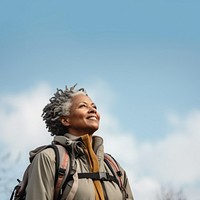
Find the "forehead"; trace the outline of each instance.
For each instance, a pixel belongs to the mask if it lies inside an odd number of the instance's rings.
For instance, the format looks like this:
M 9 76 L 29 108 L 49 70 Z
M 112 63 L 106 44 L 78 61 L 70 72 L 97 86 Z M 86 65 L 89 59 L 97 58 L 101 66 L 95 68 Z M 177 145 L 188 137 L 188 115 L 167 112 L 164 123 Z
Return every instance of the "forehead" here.
M 72 104 L 75 105 L 79 104 L 83 102 L 90 104 L 94 103 L 93 102 L 90 97 L 89 97 L 84 94 L 77 94 L 79 95 L 75 95 L 72 99 Z

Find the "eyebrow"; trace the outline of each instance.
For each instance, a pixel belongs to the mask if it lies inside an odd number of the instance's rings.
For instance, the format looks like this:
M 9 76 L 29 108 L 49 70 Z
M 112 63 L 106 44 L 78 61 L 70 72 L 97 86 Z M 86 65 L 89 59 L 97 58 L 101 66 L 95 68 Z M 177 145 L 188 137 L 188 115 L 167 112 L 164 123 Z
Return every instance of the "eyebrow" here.
M 89 104 L 85 101 L 81 101 L 79 104 L 84 103 L 85 104 Z M 97 105 L 93 102 L 92 101 L 91 105 L 95 105 L 95 106 Z

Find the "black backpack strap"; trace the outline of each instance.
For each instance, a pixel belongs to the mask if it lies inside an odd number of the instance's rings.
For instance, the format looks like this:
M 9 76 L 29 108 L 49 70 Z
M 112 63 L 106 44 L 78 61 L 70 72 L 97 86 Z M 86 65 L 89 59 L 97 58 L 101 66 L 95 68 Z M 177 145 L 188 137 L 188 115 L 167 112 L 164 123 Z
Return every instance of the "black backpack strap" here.
M 116 161 L 111 155 L 107 154 L 105 154 L 104 157 L 104 161 L 109 168 L 111 172 L 114 175 L 111 175 L 107 172 L 92 172 L 78 173 L 78 178 L 81 179 L 85 178 L 89 178 L 93 180 L 108 181 L 112 181 L 116 183 L 121 189 L 122 187 L 122 183 L 121 179 L 122 173 Z
M 54 186 L 56 186 L 56 183 L 58 179 L 59 170 L 60 160 L 59 151 L 57 146 L 53 144 L 52 145 L 48 145 L 48 147 L 53 148 L 53 149 L 55 153 L 55 175 Z
M 118 181 L 115 176 L 113 176 L 106 172 L 89 172 L 87 173 L 78 173 L 78 178 L 80 179 L 85 178 L 89 178 L 93 180 L 108 181 L 113 181 L 117 183 L 118 185 Z

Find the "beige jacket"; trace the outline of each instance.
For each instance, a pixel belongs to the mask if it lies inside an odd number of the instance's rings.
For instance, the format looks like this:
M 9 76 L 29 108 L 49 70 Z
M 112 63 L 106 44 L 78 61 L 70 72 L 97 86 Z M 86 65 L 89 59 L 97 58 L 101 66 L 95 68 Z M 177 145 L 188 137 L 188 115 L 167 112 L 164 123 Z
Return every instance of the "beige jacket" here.
M 70 163 L 73 169 L 69 173 L 76 174 L 82 172 L 95 172 L 95 170 L 101 172 L 107 172 L 112 175 L 110 170 L 104 161 L 104 156 L 103 139 L 97 136 L 93 136 L 92 141 L 92 145 L 89 143 L 87 135 L 80 138 L 67 134 L 64 136 L 57 136 L 54 138 L 54 142 L 58 142 L 66 147 L 69 153 L 70 157 Z M 30 152 L 30 159 L 34 159 L 33 160 L 29 173 L 28 180 L 26 200 L 53 200 L 54 194 L 55 163 L 55 154 L 53 149 L 49 148 L 37 153 L 37 150 L 35 150 Z M 122 193 L 119 187 L 115 182 L 105 181 L 94 181 L 91 179 L 77 179 L 77 183 L 78 182 L 76 191 L 72 198 L 75 200 L 121 200 L 125 199 L 129 200 L 133 200 L 133 197 L 125 171 L 120 167 L 122 174 L 122 180 L 127 193 L 127 198 L 123 197 Z M 74 181 L 75 180 L 71 180 L 67 185 L 61 200 L 67 200 L 71 198 L 67 196 L 73 187 Z

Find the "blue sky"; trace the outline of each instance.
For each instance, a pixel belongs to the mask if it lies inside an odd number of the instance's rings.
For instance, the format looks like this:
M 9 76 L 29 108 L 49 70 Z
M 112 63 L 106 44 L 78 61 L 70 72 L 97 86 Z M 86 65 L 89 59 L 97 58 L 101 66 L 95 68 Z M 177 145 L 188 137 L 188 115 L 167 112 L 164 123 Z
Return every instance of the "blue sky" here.
M 192 127 L 196 127 L 195 141 L 200 141 L 199 135 L 200 95 L 199 91 L 200 83 L 200 21 L 200 2 L 195 0 L 155 0 L 149 1 L 145 0 L 107 1 L 28 1 L 7 1 L 3 0 L 0 4 L 0 88 L 1 104 L 0 117 L 5 123 L 1 125 L 1 129 L 9 131 L 17 131 L 12 129 L 6 130 L 6 119 L 10 119 L 14 116 L 21 116 L 20 110 L 16 111 L 18 106 L 25 102 L 25 105 L 43 107 L 54 91 L 58 88 L 77 83 L 79 87 L 84 87 L 91 92 L 102 111 L 102 130 L 120 132 L 117 139 L 121 140 L 120 133 L 125 137 L 131 137 L 131 145 L 136 145 L 129 154 L 133 161 L 127 165 L 132 176 L 132 182 L 135 187 L 137 198 L 144 200 L 146 198 L 140 194 L 140 187 L 146 187 L 148 191 L 155 189 L 158 182 L 166 181 L 165 177 L 155 177 L 154 164 L 147 164 L 147 168 L 136 172 L 130 170 L 142 165 L 142 161 L 135 158 L 139 155 L 144 159 L 158 149 L 167 157 L 171 154 L 160 144 L 172 145 L 172 149 L 179 146 L 179 141 L 185 141 L 187 145 L 192 145 L 186 139 L 192 131 Z M 180 179 L 169 180 L 183 187 L 185 191 L 194 191 L 200 179 L 200 175 L 196 174 L 197 179 Z M 24 112 L 30 120 L 36 119 L 28 115 L 32 115 L 41 120 L 39 111 L 30 110 L 30 113 Z M 3 146 L 7 146 L 8 138 L 0 141 Z M 155 160 L 150 156 L 155 163 L 162 168 L 160 162 Z M 146 182 L 139 182 L 147 177 L 152 177 Z M 27 97 L 33 97 L 38 104 L 34 102 Z M 178 142 L 173 146 L 174 136 Z M 191 163 L 191 165 L 199 166 L 200 163 Z M 116 152 L 116 150 L 109 147 L 111 151 Z M 39 94 L 38 100 L 34 95 Z M 9 113 L 15 113 L 12 117 Z M 14 137 L 11 133 L 8 137 Z M 186 153 L 189 149 L 183 149 Z M 192 170 L 189 166 L 186 170 Z

